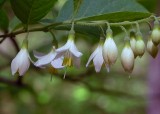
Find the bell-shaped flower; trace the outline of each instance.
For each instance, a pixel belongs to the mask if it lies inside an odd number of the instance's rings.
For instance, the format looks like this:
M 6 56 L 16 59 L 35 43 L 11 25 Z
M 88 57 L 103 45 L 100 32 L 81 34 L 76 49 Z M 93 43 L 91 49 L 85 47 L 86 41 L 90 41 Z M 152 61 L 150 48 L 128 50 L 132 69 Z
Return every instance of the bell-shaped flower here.
M 101 68 L 104 63 L 104 59 L 102 54 L 103 46 L 102 42 L 101 41 L 98 46 L 94 52 L 93 52 L 89 58 L 88 63 L 87 61 L 86 67 L 88 67 L 88 66 L 91 61 L 92 59 L 95 67 L 95 71 L 97 72 L 100 72 Z M 109 71 L 109 67 L 106 63 L 107 70 Z
M 160 42 L 160 25 L 158 21 L 156 20 L 154 23 L 154 25 L 151 35 L 152 40 L 155 45 L 158 45 Z
M 149 38 L 147 44 L 147 50 L 152 57 L 155 58 L 157 56 L 158 52 L 158 47 L 153 44 L 155 43 L 153 43 L 151 38 Z
M 30 65 L 30 59 L 29 54 L 27 49 L 28 47 L 28 42 L 26 38 L 23 42 L 21 50 L 20 50 L 16 56 L 12 61 L 11 63 L 11 67 L 12 75 L 16 74 L 14 73 L 19 73 L 19 76 L 23 76 L 28 69 Z
M 47 54 L 46 55 L 38 52 L 34 52 L 34 56 L 38 59 L 34 64 L 35 66 L 40 67 L 42 68 L 51 64 L 53 68 L 58 69 L 64 68 L 64 66 L 62 66 L 63 60 L 62 56 L 61 58 L 55 58 L 56 56 L 55 47 L 53 47 L 51 51 Z
M 125 46 L 122 51 L 121 56 L 121 62 L 123 67 L 125 71 L 131 73 L 134 67 L 134 54 L 130 46 L 130 43 L 128 42 L 126 42 Z
M 114 64 L 116 62 L 118 55 L 118 50 L 116 45 L 113 39 L 112 35 L 112 31 L 108 32 L 107 33 L 106 39 L 103 46 L 103 57 L 106 63 L 108 63 L 110 65 Z
M 145 46 L 144 42 L 142 38 L 142 34 L 138 32 L 136 36 L 136 41 L 137 39 L 135 48 L 136 50 L 136 55 L 140 57 L 142 57 L 145 52 Z
M 80 65 L 80 58 L 82 55 L 82 53 L 78 51 L 78 50 L 74 42 L 75 35 L 74 31 L 70 31 L 68 38 L 68 39 L 67 43 L 63 46 L 57 49 L 56 50 L 56 58 L 59 58 L 63 56 L 64 57 L 63 64 L 65 67 L 69 67 L 73 65 L 77 67 L 81 66 Z
M 136 32 L 132 31 L 130 33 L 130 42 L 131 48 L 134 53 L 135 57 L 137 56 L 136 53 L 136 38 L 135 33 Z

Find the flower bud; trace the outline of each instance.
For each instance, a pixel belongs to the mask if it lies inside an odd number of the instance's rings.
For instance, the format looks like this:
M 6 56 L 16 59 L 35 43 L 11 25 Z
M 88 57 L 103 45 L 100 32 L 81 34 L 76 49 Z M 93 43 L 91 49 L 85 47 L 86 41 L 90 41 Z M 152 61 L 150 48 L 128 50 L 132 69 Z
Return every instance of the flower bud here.
M 127 42 L 126 41 L 125 46 L 122 51 L 121 56 L 121 62 L 123 67 L 125 71 L 131 73 L 134 67 L 134 54 L 130 46 L 130 44 L 131 43 Z
M 136 58 L 136 48 L 135 47 L 136 43 L 136 39 L 135 32 L 131 31 L 130 34 L 130 42 L 131 48 Z
M 142 34 L 141 33 L 137 33 L 136 39 L 137 39 L 135 47 L 136 51 L 136 55 L 140 57 L 142 57 L 145 51 L 145 45 L 143 40 L 142 39 Z
M 158 52 L 158 47 L 153 44 L 155 43 L 153 43 L 151 38 L 149 38 L 147 44 L 147 50 L 152 57 L 155 58 L 157 56 Z
M 152 40 L 155 45 L 158 45 L 160 42 L 160 26 L 158 21 L 155 21 L 154 23 L 154 27 L 152 32 L 151 35 Z
M 107 32 L 106 40 L 105 41 L 103 47 L 103 57 L 106 63 L 108 63 L 110 66 L 110 64 L 114 64 L 116 62 L 118 55 L 118 50 L 116 45 L 114 41 L 112 36 L 112 32 L 110 31 L 111 32 Z
M 16 56 L 12 61 L 11 63 L 11 67 L 12 75 L 16 74 L 17 73 L 20 75 L 18 76 L 23 76 L 29 68 L 30 64 L 30 59 L 28 51 L 27 47 L 28 49 L 28 40 L 26 39 L 25 38 L 22 44 L 22 47 Z

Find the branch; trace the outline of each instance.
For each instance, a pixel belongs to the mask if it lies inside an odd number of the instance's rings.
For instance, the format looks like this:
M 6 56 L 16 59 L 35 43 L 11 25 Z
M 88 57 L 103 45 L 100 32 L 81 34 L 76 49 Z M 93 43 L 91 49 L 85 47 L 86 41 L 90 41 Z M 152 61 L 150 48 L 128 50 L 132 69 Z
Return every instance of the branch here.
M 31 32 L 42 31 L 46 32 L 47 30 L 47 32 L 51 29 L 49 28 L 53 28 L 58 25 L 62 23 L 54 23 L 50 25 L 43 27 L 45 26 L 38 28 L 33 28 L 29 30 L 24 29 L 17 31 L 9 33 L 3 34 L 5 35 L 0 35 L 0 38 L 3 38 L 4 39 L 8 37 L 14 38 L 16 35 L 28 32 Z
M 23 83 L 19 83 L 19 81 L 15 80 L 15 81 L 4 78 L 1 76 L 0 77 L 0 83 L 1 83 L 11 86 L 11 87 L 15 87 L 27 90 L 28 91 L 34 95 L 32 96 L 35 96 L 36 98 L 37 95 L 33 88 L 29 86 L 28 85 Z M 19 75 L 19 77 L 20 77 L 20 76 Z
M 6 39 L 4 38 L 8 37 L 14 37 L 19 34 L 29 32 L 41 31 L 48 32 L 49 30 L 54 28 L 58 26 L 65 25 L 63 26 L 71 25 L 71 21 L 64 21 L 66 22 L 53 23 L 49 25 L 37 28 L 33 28 L 29 30 L 23 30 L 25 29 L 9 33 L 2 35 L 0 35 L 0 38 Z M 135 21 L 127 21 L 115 23 L 110 23 L 110 26 L 122 26 L 135 24 L 136 22 L 140 23 L 144 22 L 148 22 L 154 20 L 153 15 L 151 16 L 150 17 Z M 94 26 L 105 25 L 106 23 L 106 21 L 87 21 L 89 22 L 85 21 L 81 21 L 81 22 L 79 21 L 75 21 L 75 26 L 76 24 L 79 25 Z M 158 17 L 156 18 L 160 19 L 160 17 Z
M 11 80 L 4 78 L 0 77 L 0 83 L 4 83 L 5 84 L 14 86 L 22 88 L 28 88 L 28 86 L 22 83 L 20 83 L 16 81 Z

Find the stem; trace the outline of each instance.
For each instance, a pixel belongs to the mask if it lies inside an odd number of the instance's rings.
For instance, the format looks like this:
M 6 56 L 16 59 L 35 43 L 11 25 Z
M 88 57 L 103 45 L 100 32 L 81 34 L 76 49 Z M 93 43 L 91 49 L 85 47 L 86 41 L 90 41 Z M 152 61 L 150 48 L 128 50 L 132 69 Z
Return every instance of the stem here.
M 127 21 L 115 23 L 109 23 L 110 26 L 122 26 L 129 25 L 137 23 L 142 23 L 147 21 L 151 21 L 154 20 L 153 16 L 150 16 L 150 17 L 135 21 Z M 90 23 L 80 22 L 76 22 L 76 24 L 82 25 L 95 26 L 100 25 L 104 25 L 108 22 L 104 21 L 100 21 L 96 22 L 97 21 L 91 21 Z M 160 17 L 156 17 L 159 19 Z
M 3 34 L 5 35 L 0 35 L 0 38 L 6 39 L 4 38 L 9 37 L 13 37 L 19 34 L 28 32 L 32 32 L 41 31 L 48 32 L 49 30 L 54 28 L 55 30 L 55 27 L 63 25 L 65 26 L 72 23 L 68 21 L 67 21 L 65 22 L 54 23 L 44 27 L 35 28 L 27 30 L 21 30 L 14 32 Z M 154 20 L 154 16 L 153 15 L 151 16 L 150 17 L 135 21 L 127 21 L 115 23 L 109 23 L 110 26 L 122 26 L 129 25 L 137 23 L 142 23 L 148 21 L 148 22 Z M 84 21 L 82 22 L 76 21 L 75 24 L 80 25 L 96 26 L 101 26 L 106 24 L 106 21 Z M 157 17 L 157 19 L 160 19 L 160 17 Z
M 135 23 L 137 28 L 137 32 L 140 33 L 140 28 L 138 22 Z
M 53 40 L 53 44 L 57 49 L 58 47 L 58 42 L 52 30 L 50 30 L 51 35 L 52 35 Z
M 130 40 L 129 37 L 129 35 L 126 29 L 124 28 L 126 27 L 120 26 L 123 31 L 124 31 L 126 35 L 125 36 L 124 41 Z
M 105 38 L 105 34 L 103 29 L 102 26 L 99 26 L 101 31 L 102 31 L 102 34 Z
M 128 38 L 129 36 L 129 35 L 126 29 L 124 28 L 126 27 L 120 26 L 121 28 L 125 33 Z

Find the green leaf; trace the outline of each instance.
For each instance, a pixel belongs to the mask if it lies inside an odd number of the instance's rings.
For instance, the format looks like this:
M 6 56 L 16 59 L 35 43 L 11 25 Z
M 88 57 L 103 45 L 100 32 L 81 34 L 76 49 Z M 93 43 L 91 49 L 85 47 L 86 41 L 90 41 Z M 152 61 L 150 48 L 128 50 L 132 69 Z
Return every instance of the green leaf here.
M 138 2 L 144 6 L 145 6 L 145 8 L 151 12 L 155 12 L 157 7 L 157 5 L 159 1 L 160 0 L 137 0 Z
M 151 15 L 150 13 L 140 12 L 131 12 L 126 11 L 122 12 L 118 12 L 106 14 L 99 15 L 91 17 L 81 18 L 76 20 L 80 20 L 83 21 L 81 20 L 85 21 L 83 20 L 88 21 L 93 21 L 102 20 L 106 20 L 110 22 L 117 22 L 128 21 L 132 21 L 142 19 L 150 16 Z
M 73 0 L 68 0 L 64 5 L 59 13 L 58 18 L 57 16 L 56 21 L 61 22 L 71 19 L 73 16 L 74 9 L 74 5 Z
M 10 0 L 11 2 L 12 8 L 16 16 L 25 24 L 30 24 L 35 23 L 45 16 L 50 10 L 53 6 L 56 0 Z
M 74 15 L 77 14 L 78 10 L 81 5 L 83 0 L 74 0 Z
M 0 9 L 2 7 L 6 0 L 0 0 Z
M 101 21 L 105 20 L 106 21 L 113 22 L 134 21 L 145 18 L 149 17 L 151 14 L 141 5 L 134 0 L 83 0 L 78 10 L 76 16 L 74 13 L 74 7 L 75 1 L 71 0 L 68 0 L 61 10 L 57 18 L 56 22 L 72 21 L 73 18 L 73 16 L 75 21 Z M 75 30 L 76 32 L 88 35 L 94 36 L 99 38 L 100 35 L 102 31 L 99 26 L 94 26 L 80 25 L 76 25 L 75 23 Z M 58 30 L 69 30 L 71 29 L 71 25 L 62 25 L 55 28 Z M 114 33 L 117 33 L 122 31 L 120 29 L 116 27 L 112 27 L 113 30 L 114 28 Z M 104 25 L 104 30 L 106 30 L 105 26 Z
M 10 32 L 12 32 L 18 29 L 23 27 L 24 26 L 19 19 L 15 16 L 16 17 L 13 17 L 12 21 L 11 19 L 9 24 Z
M 0 29 L 4 31 L 7 31 L 8 30 L 9 22 L 8 16 L 6 15 L 5 11 L 1 9 L 0 12 L 0 18 L 1 16 L 0 21 Z
M 140 19 L 145 18 L 151 15 L 145 8 L 133 0 L 93 0 L 83 0 L 80 7 L 79 8 L 76 15 L 75 14 L 74 20 L 79 21 L 83 20 L 90 21 L 94 21 L 105 20 L 113 22 L 127 21 Z M 61 10 L 57 19 L 58 22 L 67 21 L 73 20 L 72 19 L 74 12 L 74 1 L 72 0 L 68 0 L 64 6 Z M 131 16 L 132 15 L 134 16 Z

